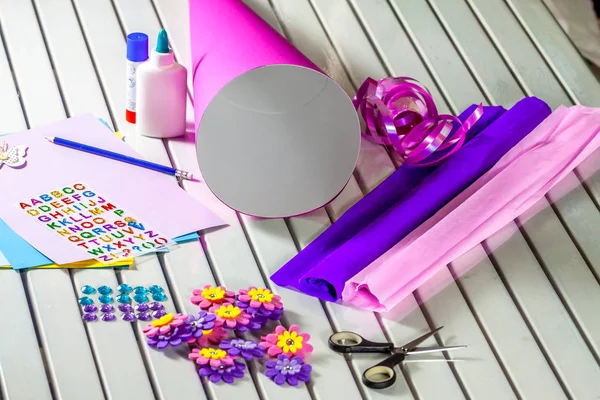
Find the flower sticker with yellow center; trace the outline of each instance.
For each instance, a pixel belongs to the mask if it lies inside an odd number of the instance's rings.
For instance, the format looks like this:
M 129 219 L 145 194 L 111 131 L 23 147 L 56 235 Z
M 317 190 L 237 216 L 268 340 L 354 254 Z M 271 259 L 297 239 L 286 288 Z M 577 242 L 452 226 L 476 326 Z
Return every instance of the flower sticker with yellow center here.
M 239 308 L 232 305 L 223 305 L 215 311 L 215 314 L 219 317 L 225 319 L 234 319 L 238 317 L 241 313 L 241 311 Z
M 219 287 L 210 286 L 202 290 L 201 296 L 210 301 L 220 300 L 224 298 L 226 293 L 223 289 Z
M 289 353 L 295 354 L 299 350 L 303 348 L 303 337 L 298 335 L 297 332 L 293 331 L 291 332 L 286 330 L 282 334 L 278 335 L 277 340 L 278 338 L 277 346 L 281 348 L 284 353 Z
M 273 299 L 274 295 L 269 289 L 261 288 L 253 288 L 248 291 L 248 295 L 250 296 L 252 300 L 261 302 L 262 303 L 267 302 L 271 302 Z
M 152 326 L 157 327 L 161 327 L 169 324 L 173 319 L 173 314 L 172 313 L 168 314 L 167 314 L 160 318 L 151 322 Z
M 200 355 L 208 359 L 214 359 L 216 360 L 224 358 L 227 356 L 227 352 L 223 350 L 219 349 L 211 348 L 204 348 L 200 350 Z

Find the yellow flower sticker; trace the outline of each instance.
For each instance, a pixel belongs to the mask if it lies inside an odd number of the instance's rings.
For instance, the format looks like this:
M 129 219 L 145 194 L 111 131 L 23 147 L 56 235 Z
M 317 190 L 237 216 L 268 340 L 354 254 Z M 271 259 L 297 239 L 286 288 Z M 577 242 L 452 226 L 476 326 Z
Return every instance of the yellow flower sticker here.
M 203 297 L 208 300 L 213 301 L 220 300 L 224 298 L 226 293 L 223 289 L 219 287 L 210 286 L 202 290 L 201 295 Z
M 172 313 L 168 314 L 167 314 L 160 318 L 151 322 L 152 326 L 156 327 L 160 327 L 170 324 L 173 319 L 173 314 Z
M 223 350 L 219 349 L 211 348 L 202 348 L 200 351 L 200 355 L 208 359 L 214 359 L 216 360 L 221 359 L 227 356 L 227 352 Z
M 262 303 L 267 302 L 271 302 L 273 299 L 274 295 L 269 289 L 261 288 L 252 288 L 248 293 L 252 300 L 261 302 Z
M 226 319 L 234 319 L 238 317 L 241 313 L 241 309 L 232 305 L 222 305 L 220 308 L 215 311 L 215 314 L 219 317 Z
M 303 345 L 302 346 L 303 337 L 298 335 L 297 332 L 290 332 L 286 330 L 280 335 L 278 335 L 278 339 L 277 346 L 281 348 L 285 354 L 286 353 L 290 352 L 294 354 L 297 350 L 302 349 Z

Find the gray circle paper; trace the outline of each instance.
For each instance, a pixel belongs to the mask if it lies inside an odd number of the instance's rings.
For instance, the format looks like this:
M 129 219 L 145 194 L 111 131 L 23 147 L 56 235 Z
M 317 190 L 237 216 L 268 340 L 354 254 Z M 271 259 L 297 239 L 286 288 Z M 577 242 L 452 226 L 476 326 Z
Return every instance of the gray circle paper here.
M 294 65 L 272 65 L 251 70 L 232 80 L 211 100 L 200 122 L 197 134 L 197 153 L 200 170 L 207 185 L 218 198 L 231 208 L 244 214 L 268 218 L 294 216 L 312 211 L 328 203 L 340 193 L 352 175 L 358 156 L 360 145 L 360 127 L 357 114 L 348 96 L 335 82 L 325 75 L 314 70 Z

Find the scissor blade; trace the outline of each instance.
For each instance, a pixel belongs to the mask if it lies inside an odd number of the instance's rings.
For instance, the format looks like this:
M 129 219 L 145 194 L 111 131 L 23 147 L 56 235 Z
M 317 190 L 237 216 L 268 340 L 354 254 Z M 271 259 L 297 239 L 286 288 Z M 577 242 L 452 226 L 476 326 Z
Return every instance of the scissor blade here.
M 402 346 L 402 350 L 403 349 L 408 353 L 419 345 L 419 344 L 423 342 L 443 328 L 443 326 L 441 326 L 430 332 L 425 334 L 410 342 Z
M 405 354 L 422 354 L 438 352 L 455 350 L 462 349 L 468 347 L 465 345 L 459 345 L 461 346 L 457 346 L 435 347 L 427 347 L 415 348 L 410 350 Z

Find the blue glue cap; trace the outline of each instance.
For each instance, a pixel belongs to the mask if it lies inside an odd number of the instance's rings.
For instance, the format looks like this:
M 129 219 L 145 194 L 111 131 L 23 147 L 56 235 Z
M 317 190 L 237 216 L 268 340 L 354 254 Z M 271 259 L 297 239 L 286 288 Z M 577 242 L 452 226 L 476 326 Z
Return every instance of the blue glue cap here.
M 134 32 L 127 35 L 127 60 L 134 62 L 140 62 L 148 60 L 148 37 L 146 34 L 139 32 Z

